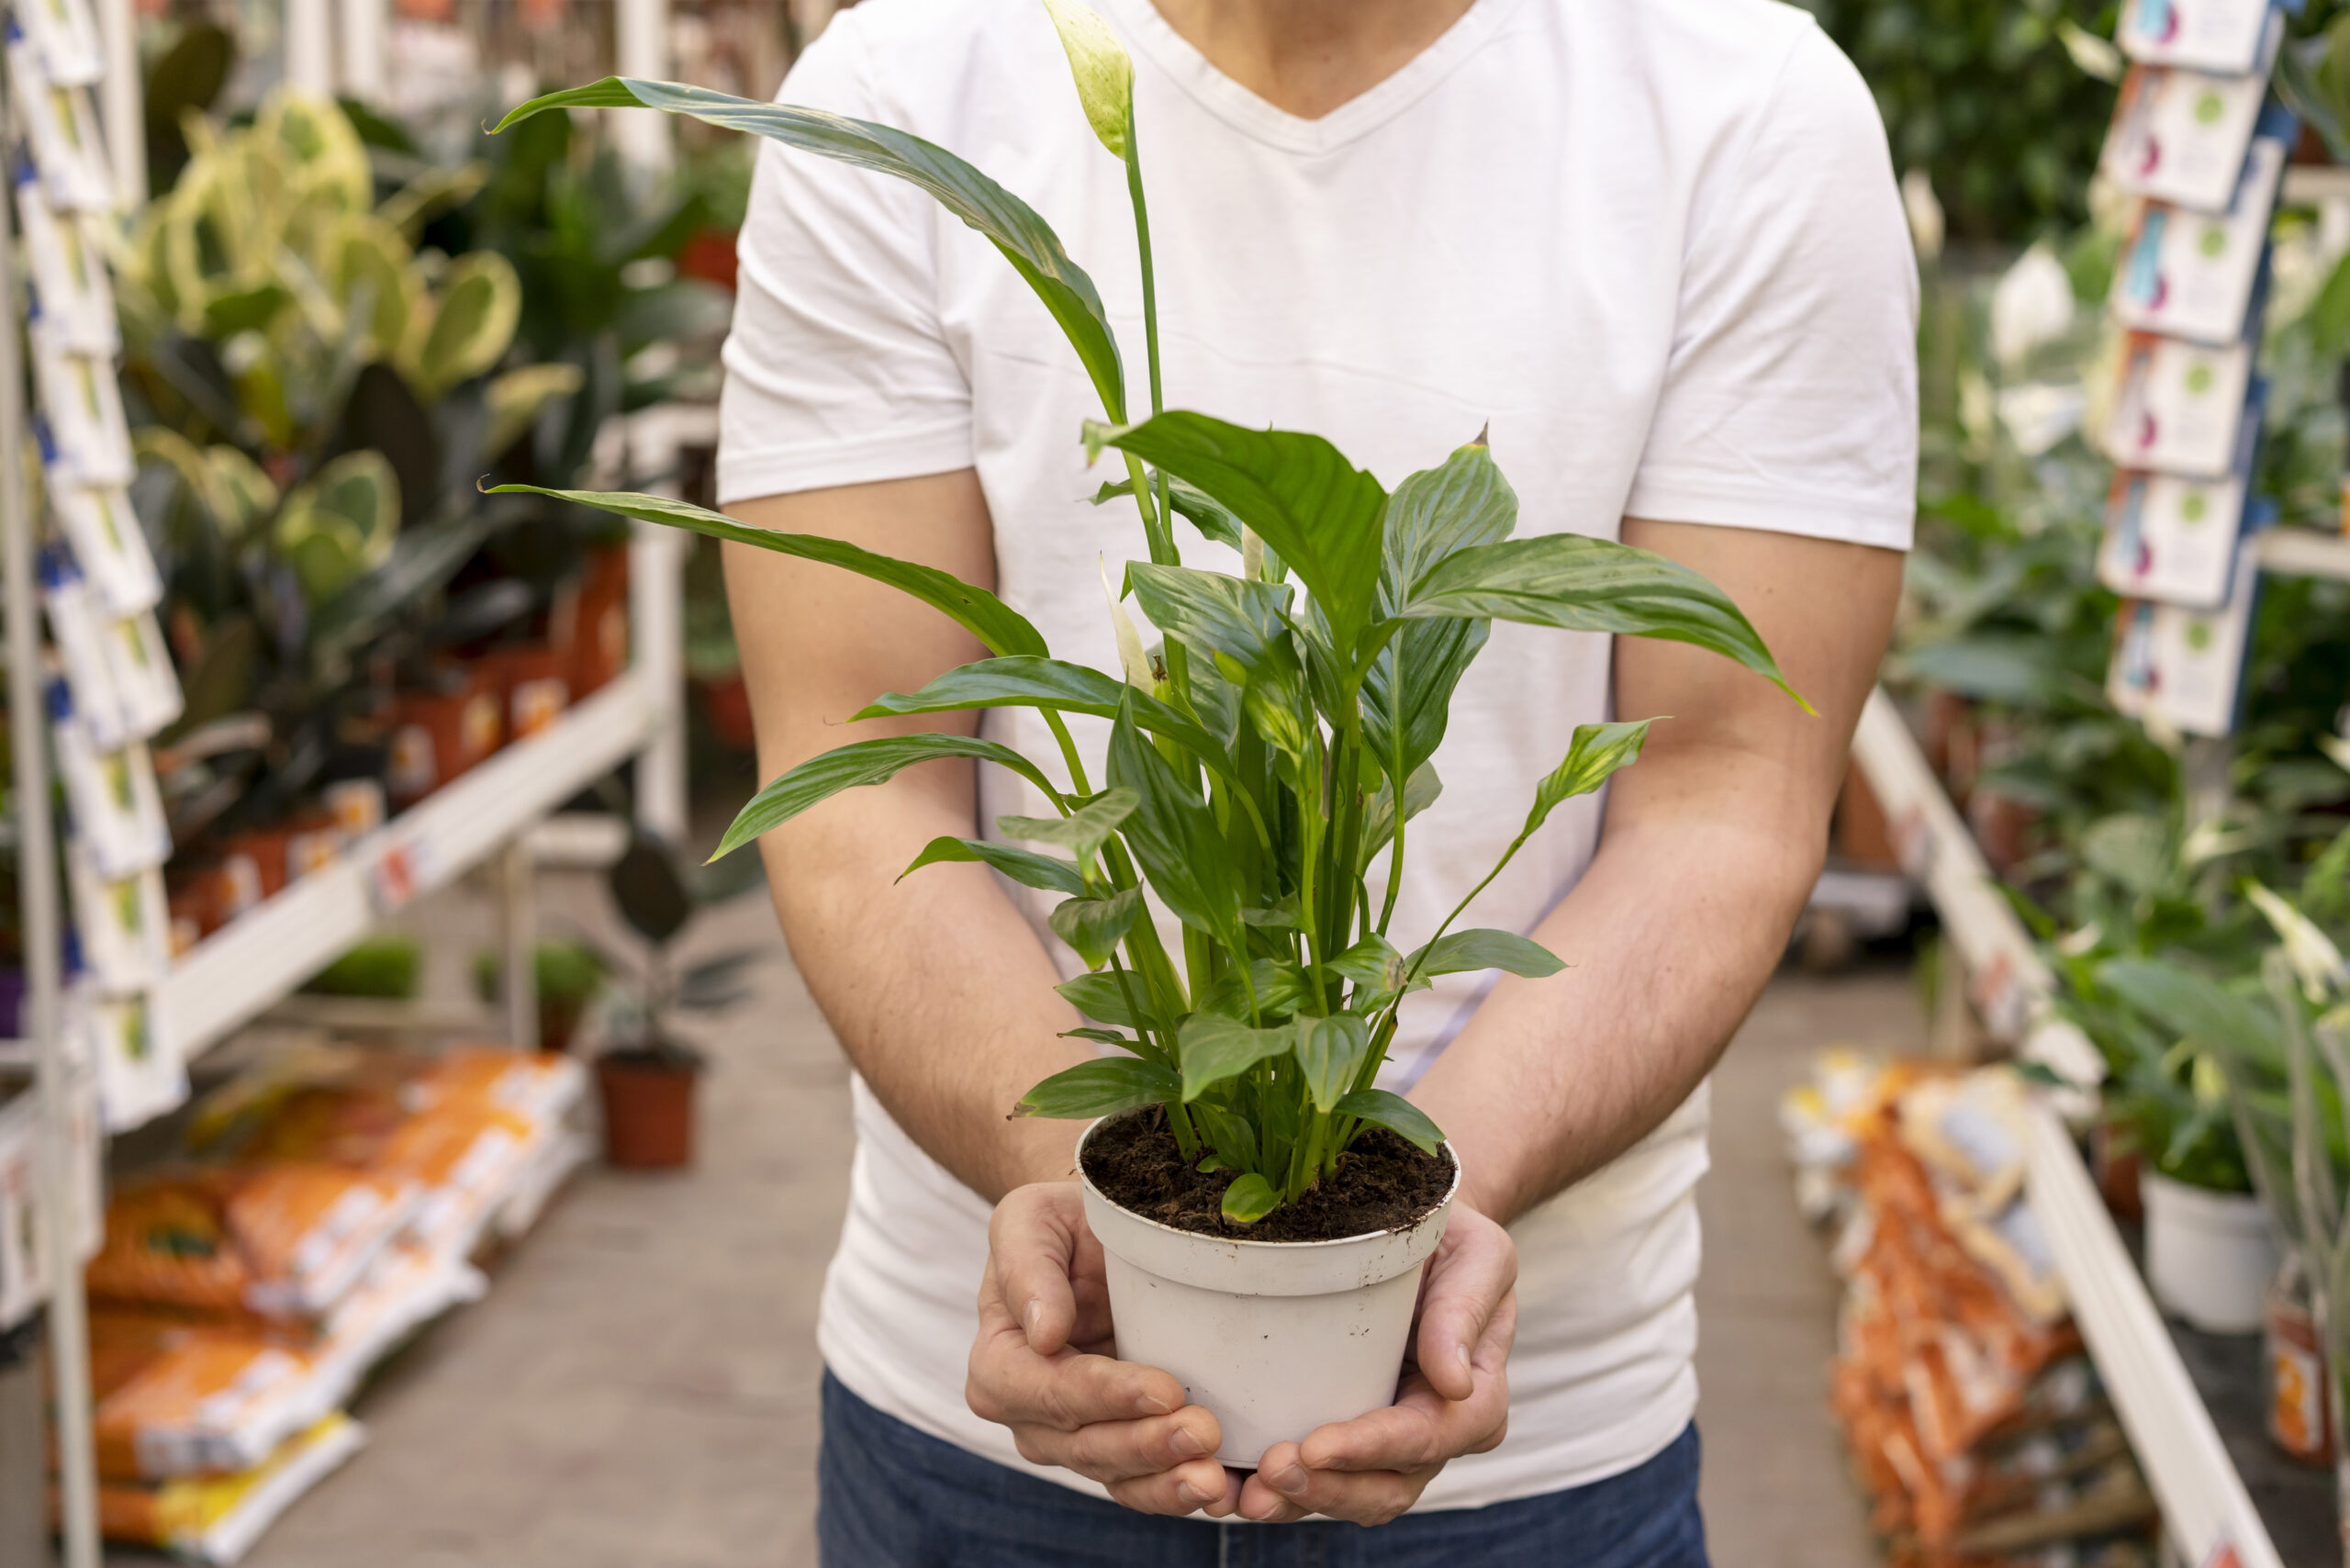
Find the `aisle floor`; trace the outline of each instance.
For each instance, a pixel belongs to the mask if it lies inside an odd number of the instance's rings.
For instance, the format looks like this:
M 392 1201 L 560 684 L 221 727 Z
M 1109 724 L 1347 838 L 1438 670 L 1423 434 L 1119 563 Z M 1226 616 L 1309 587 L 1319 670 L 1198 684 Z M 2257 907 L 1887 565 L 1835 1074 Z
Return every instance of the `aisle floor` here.
M 694 953 L 769 945 L 753 999 L 700 1035 L 717 1063 L 703 1099 L 703 1159 L 693 1173 L 668 1179 L 587 1171 L 497 1274 L 489 1298 L 440 1325 L 394 1361 L 360 1402 L 370 1448 L 289 1513 L 246 1561 L 254 1568 L 790 1568 L 811 1563 L 818 1361 L 811 1337 L 821 1280 L 845 1201 L 849 1148 L 846 1071 L 820 1015 L 784 958 L 764 901 L 752 896 L 711 912 L 688 939 Z M 1823 1041 L 1915 1048 L 1918 1008 L 1905 979 L 1889 970 L 1830 980 L 1784 976 L 1764 998 L 1717 1077 L 1713 1170 L 1701 1192 L 1707 1257 L 1700 1288 L 1706 1512 L 1719 1568 L 1863 1568 L 1876 1562 L 1822 1401 L 1834 1300 L 1818 1242 L 1796 1218 L 1774 1124 L 1774 1101 Z

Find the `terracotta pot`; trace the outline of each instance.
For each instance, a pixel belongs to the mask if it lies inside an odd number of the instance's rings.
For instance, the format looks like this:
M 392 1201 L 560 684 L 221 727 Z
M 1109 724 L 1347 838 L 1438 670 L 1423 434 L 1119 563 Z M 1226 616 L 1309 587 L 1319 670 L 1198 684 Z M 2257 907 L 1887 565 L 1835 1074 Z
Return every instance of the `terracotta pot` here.
M 539 1050 L 549 1053 L 566 1052 L 585 1015 L 590 997 L 587 995 L 551 995 L 541 993 L 537 1002 Z
M 735 231 L 712 229 L 699 230 L 680 250 L 675 261 L 679 276 L 701 278 L 733 292 L 737 288 L 738 274 L 737 238 Z
M 394 801 L 412 802 L 455 779 L 496 750 L 503 735 L 498 694 L 476 674 L 452 683 L 453 689 L 442 692 L 405 694 L 394 705 L 397 722 L 393 734 L 386 782 Z
M 1899 860 L 1884 808 L 1857 766 L 1850 763 L 1835 810 L 1834 842 L 1837 856 L 1859 868 L 1892 872 L 1900 870 Z
M 216 896 L 221 922 L 235 918 L 281 891 L 287 879 L 287 848 L 290 834 L 285 828 L 242 832 L 226 842 L 218 872 Z
M 600 1058 L 596 1066 L 604 1114 L 607 1160 L 616 1168 L 634 1170 L 674 1170 L 692 1163 L 694 1144 L 694 1093 L 700 1069 L 676 1065 L 636 1052 L 615 1052 Z
M 489 680 L 498 692 L 507 739 L 519 741 L 551 726 L 569 704 L 571 691 L 567 656 L 551 645 L 535 644 L 498 648 L 485 656 L 484 666 Z
M 588 551 L 583 573 L 574 591 L 565 596 L 552 620 L 552 643 L 565 657 L 572 701 L 582 700 L 619 674 L 628 661 L 629 560 L 625 545 L 612 545 Z
M 738 669 L 728 675 L 699 681 L 705 709 L 714 735 L 722 745 L 733 750 L 749 751 L 755 746 L 755 734 L 746 682 Z
M 2100 1194 L 2109 1213 L 2124 1223 L 2138 1223 L 2144 1217 L 2140 1182 L 2143 1164 L 2132 1132 L 2112 1121 L 2099 1121 L 2089 1129 L 2089 1145 L 2092 1172 Z

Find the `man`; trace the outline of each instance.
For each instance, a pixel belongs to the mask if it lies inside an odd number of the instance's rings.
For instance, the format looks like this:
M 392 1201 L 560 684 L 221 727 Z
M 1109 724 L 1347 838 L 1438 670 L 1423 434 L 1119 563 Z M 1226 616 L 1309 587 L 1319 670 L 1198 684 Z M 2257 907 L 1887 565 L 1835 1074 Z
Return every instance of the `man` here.
M 1705 1167 L 1706 1073 L 1769 975 L 1818 869 L 1847 744 L 1889 628 L 1915 483 L 1914 274 L 1881 131 L 1864 86 L 1802 11 L 1759 0 L 1097 0 L 1135 58 L 1136 127 L 1152 214 L 1169 405 L 1324 434 L 1391 486 L 1484 428 L 1521 500 L 1520 535 L 1568 530 L 1624 540 L 1694 566 L 1738 599 L 1818 717 L 1724 660 L 1684 647 L 1500 625 L 1454 703 L 1438 804 L 1416 823 L 1398 929 L 1416 941 L 1493 860 L 1580 722 L 1671 714 L 1605 798 L 1572 801 L 1464 918 L 1531 934 L 1571 966 L 1545 981 L 1453 976 L 1407 1015 L 1389 1074 L 1447 1129 L 1466 1172 L 1396 1406 L 1278 1446 L 1245 1477 L 1215 1463 L 1216 1423 L 1166 1372 L 1114 1361 L 1100 1264 L 1071 1183 L 1076 1125 L 1005 1117 L 1026 1087 L 1084 1056 L 1054 984 L 1074 963 L 1046 934 L 1045 901 L 968 865 L 895 878 L 926 841 L 1042 808 L 1002 772 L 942 762 L 834 800 L 763 843 L 790 947 L 856 1070 L 853 1193 L 819 1327 L 827 1364 L 819 1531 L 825 1564 L 1534 1563 L 1685 1568 L 1706 1562 L 1695 1503 L 1694 1185 Z M 769 147 L 754 189 L 724 410 L 721 498 L 749 523 L 836 535 L 994 586 L 1067 658 L 1118 668 L 1101 566 L 1144 554 L 1131 510 L 1091 508 L 1079 424 L 1100 412 L 1074 355 L 1002 256 L 908 185 Z M 874 0 L 834 19 L 781 95 L 910 129 L 966 157 L 1035 205 L 1099 283 L 1140 386 L 1139 291 L 1123 169 L 1094 142 L 1039 0 Z M 729 588 L 758 722 L 762 777 L 892 724 L 846 715 L 982 652 L 944 617 L 848 574 L 730 545 Z M 1055 755 L 1027 714 L 991 711 L 976 727 L 1039 758 Z M 1234 569 L 1186 532 L 1187 560 Z

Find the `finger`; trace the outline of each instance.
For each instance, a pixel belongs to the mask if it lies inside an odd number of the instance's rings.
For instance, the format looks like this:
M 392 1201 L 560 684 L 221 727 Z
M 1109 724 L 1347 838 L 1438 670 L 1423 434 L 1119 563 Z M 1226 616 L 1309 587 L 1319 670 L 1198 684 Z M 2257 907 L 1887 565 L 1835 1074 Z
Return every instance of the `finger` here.
M 1182 1385 L 1162 1370 L 1103 1356 L 1067 1351 L 1050 1359 L 1034 1353 L 1018 1329 L 980 1337 L 971 1353 L 966 1394 L 971 1408 L 984 1418 L 1004 1424 L 1046 1427 L 1068 1432 L 1095 1422 L 1120 1422 L 1173 1414 L 1186 1404 Z
M 1244 1486 L 1239 1510 L 1245 1518 L 1274 1524 L 1315 1514 L 1366 1525 L 1383 1524 L 1407 1509 L 1442 1466 L 1431 1464 L 1401 1471 L 1384 1470 L 1353 1474 L 1307 1469 L 1298 1459 L 1298 1444 L 1280 1444 L 1266 1453 L 1256 1474 Z
M 1439 1394 L 1450 1400 L 1466 1400 L 1474 1389 L 1473 1353 L 1502 1302 L 1513 1293 L 1516 1273 L 1516 1247 L 1504 1228 L 1475 1210 L 1461 1205 L 1453 1214 L 1445 1237 L 1430 1264 L 1428 1281 L 1422 1298 L 1415 1360 Z
M 1193 1405 L 1169 1416 L 1139 1420 L 1097 1422 L 1069 1432 L 1051 1427 L 1015 1427 L 1014 1435 L 1023 1455 L 1033 1462 L 1060 1465 L 1105 1484 L 1172 1471 L 1212 1456 L 1220 1441 L 1220 1429 L 1214 1415 Z
M 1218 1518 L 1228 1516 L 1237 1499 L 1238 1485 L 1228 1471 L 1212 1461 L 1196 1461 L 1168 1472 L 1110 1484 L 1107 1488 L 1113 1500 L 1130 1509 L 1151 1514 L 1181 1516 L 1204 1510 Z
M 1037 1353 L 1049 1356 L 1066 1346 L 1076 1323 L 1077 1303 L 1070 1279 L 1078 1260 L 1080 1236 L 1091 1237 L 1083 1219 L 1081 1197 L 1072 1182 L 1034 1183 L 1013 1191 L 997 1204 L 990 1221 L 990 1274 L 993 1286 Z

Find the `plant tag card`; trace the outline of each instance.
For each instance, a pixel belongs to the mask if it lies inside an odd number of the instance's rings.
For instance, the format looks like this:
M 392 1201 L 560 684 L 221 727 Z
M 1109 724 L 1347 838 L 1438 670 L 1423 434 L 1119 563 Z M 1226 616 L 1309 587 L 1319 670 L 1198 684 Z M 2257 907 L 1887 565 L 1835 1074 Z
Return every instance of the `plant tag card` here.
M 54 548 L 43 552 L 39 566 L 43 606 L 71 693 L 73 710 L 96 746 L 109 751 L 134 738 L 121 696 L 116 689 L 113 664 L 106 648 L 108 629 L 106 617 L 96 609 L 87 586 L 64 552 Z
M 2282 37 L 2282 18 L 2270 21 L 2255 71 L 2247 74 L 2223 75 L 2165 66 L 2133 66 L 2124 82 L 2100 159 L 2100 171 L 2124 192 L 2204 212 L 2222 212 L 2235 190 L 2266 94 L 2267 77 Z
M 2115 39 L 2129 59 L 2143 63 L 2187 67 L 2220 73 L 2243 73 L 2255 69 L 2272 7 L 2269 0 L 2124 0 Z
M 144 740 L 176 722 L 185 709 L 183 693 L 156 616 L 151 610 L 106 622 L 104 644 L 117 697 L 132 737 Z
M 2146 204 L 2117 269 L 2109 302 L 2116 318 L 2131 330 L 2158 332 L 2219 346 L 2243 338 L 2266 246 L 2267 231 L 2288 151 L 2282 140 L 2263 136 L 2255 140 L 2230 208 L 2224 215 L 2207 215 L 2163 203 Z
M 80 952 L 93 983 L 105 994 L 139 994 L 161 983 L 169 969 L 168 905 L 161 868 L 152 868 L 127 878 L 109 880 L 99 874 L 86 851 L 76 839 L 67 845 L 68 879 Z
M 28 162 L 19 162 L 14 182 L 17 216 L 30 277 L 28 320 L 34 330 L 47 334 L 73 352 L 108 356 L 119 350 L 120 338 L 108 274 L 99 249 L 89 231 L 87 216 L 56 212 Z
M 138 1126 L 185 1103 L 190 1089 L 183 1060 L 163 1023 L 165 1014 L 145 995 L 108 997 L 85 981 L 68 991 L 65 1006 L 66 1028 L 80 1035 L 95 1065 L 97 1094 L 103 1120 L 111 1131 Z
M 2245 500 L 2245 482 L 2240 474 L 2214 481 L 2122 471 L 2114 476 L 2098 564 L 2099 581 L 2123 596 L 2209 609 L 2222 605 L 2228 598 Z
M 75 831 L 84 842 L 100 876 L 118 879 L 164 863 L 171 850 L 168 828 L 151 758 L 143 743 L 134 742 L 117 749 L 100 749 L 86 724 L 73 712 L 71 695 L 62 682 L 50 688 L 50 707 L 55 747 Z
M 152 554 L 124 487 L 84 486 L 53 463 L 45 476 L 49 505 L 85 580 L 109 614 L 125 617 L 151 610 L 162 600 L 162 583 Z
M 94 102 L 88 87 L 60 83 L 49 76 L 37 51 L 12 20 L 6 28 L 7 62 L 17 115 L 52 206 L 64 212 L 110 211 L 118 196 L 99 131 Z
M 63 86 L 88 86 L 97 83 L 105 72 L 101 39 L 93 10 L 87 0 L 20 0 L 12 12 L 50 82 Z
M 29 335 L 41 405 L 56 459 L 77 484 L 87 486 L 127 486 L 135 475 L 135 462 L 119 390 L 108 358 L 71 352 L 45 333 Z
M 2232 733 L 2240 703 L 2246 651 L 2260 576 L 2247 543 L 2240 545 L 2229 599 L 2215 610 L 2129 599 L 2121 608 L 2114 657 L 2109 670 L 2108 695 L 2119 711 L 2145 722 L 2160 721 L 2185 734 L 2218 737 Z
M 12 1327 L 36 1309 L 45 1295 L 38 1206 L 35 1191 L 39 1151 L 39 1125 L 31 1112 L 35 1101 L 28 1093 L 0 1105 L 0 1328 Z
M 2244 417 L 2251 381 L 2253 348 L 2245 342 L 2214 348 L 2158 336 L 2132 336 L 2124 349 L 2105 435 L 2105 454 L 2119 466 L 2216 479 L 2235 470 L 2245 428 Z

